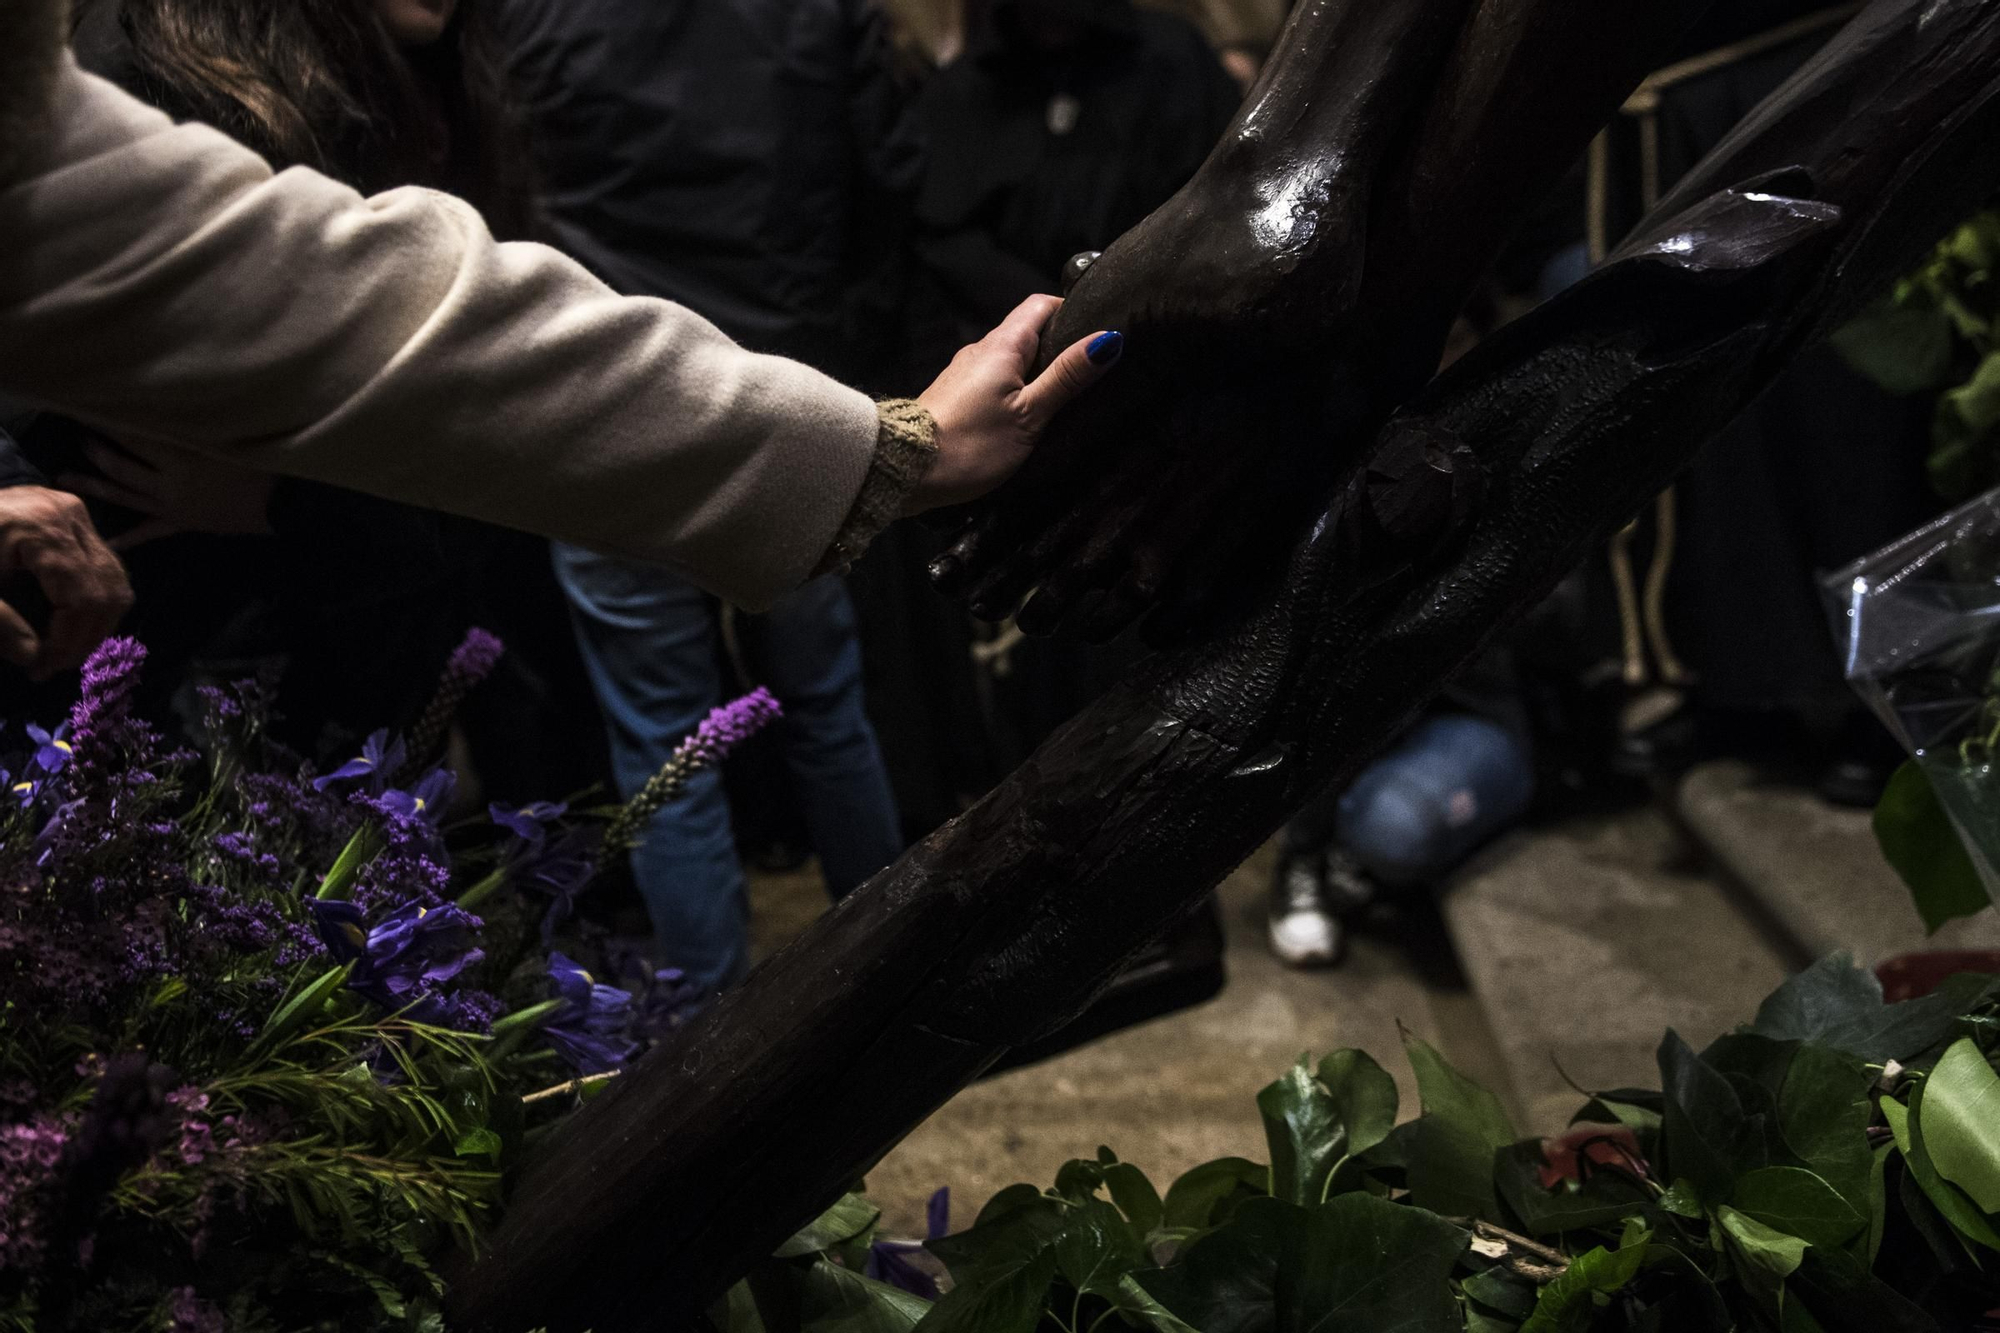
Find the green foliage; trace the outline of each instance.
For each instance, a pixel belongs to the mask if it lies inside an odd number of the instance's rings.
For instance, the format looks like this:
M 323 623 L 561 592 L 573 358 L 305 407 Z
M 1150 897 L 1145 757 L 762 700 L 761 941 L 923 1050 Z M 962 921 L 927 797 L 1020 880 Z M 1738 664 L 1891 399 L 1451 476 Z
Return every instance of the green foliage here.
M 1885 858 L 1907 884 L 1927 929 L 1934 932 L 1952 920 L 1976 915 L 1993 905 L 1985 887 L 1925 769 L 1914 759 L 1897 769 L 1874 815 L 1874 831 Z
M 1257 1098 L 1275 1167 L 1230 1158 L 1196 1167 L 1160 1194 L 1108 1151 L 1065 1167 L 1050 1190 L 1017 1184 L 994 1198 L 969 1232 L 931 1244 L 957 1284 L 919 1326 L 927 1333 L 1099 1333 L 1115 1327 L 1173 1333 L 1360 1333 L 1813 1333 L 1955 1333 L 1965 1310 L 2000 1307 L 2000 1281 L 1970 1256 L 2000 1249 L 1990 1205 L 2000 1184 L 2000 1024 L 1988 978 L 1957 979 L 1941 998 L 1889 1006 L 1871 975 L 1836 957 L 1796 977 L 1765 1003 L 1754 1024 L 1698 1052 L 1670 1032 L 1660 1048 L 1661 1092 L 1620 1088 L 1590 1097 L 1562 1145 L 1514 1141 L 1503 1106 L 1420 1041 L 1406 1044 L 1424 1103 L 1417 1119 L 1397 1128 L 1394 1081 L 1355 1051 L 1297 1064 Z M 1882 1257 L 1891 1234 L 1900 1248 L 1893 1262 Z
M 2000 280 L 2000 213 L 1985 212 L 1960 228 L 1882 302 L 1834 336 L 1834 345 L 1855 368 L 1897 395 L 1938 394 L 1929 467 L 1932 483 L 1947 500 L 1963 501 L 2000 483 Z

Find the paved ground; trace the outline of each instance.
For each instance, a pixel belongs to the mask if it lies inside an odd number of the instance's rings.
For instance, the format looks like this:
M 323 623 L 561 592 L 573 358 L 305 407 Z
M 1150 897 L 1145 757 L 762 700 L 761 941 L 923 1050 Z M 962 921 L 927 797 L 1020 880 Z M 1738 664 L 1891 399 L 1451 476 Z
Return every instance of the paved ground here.
M 1263 947 L 1261 909 L 1270 861 L 1262 854 L 1231 879 L 1224 889 L 1231 981 L 1221 997 L 1199 1009 L 1124 1032 L 1040 1066 L 1013 1071 L 971 1088 L 933 1117 L 870 1175 L 869 1190 L 899 1234 L 921 1234 L 924 1202 L 938 1186 L 951 1186 L 960 1226 L 998 1189 L 1021 1180 L 1048 1185 L 1063 1162 L 1107 1145 L 1164 1184 L 1194 1165 L 1229 1154 L 1265 1159 L 1255 1094 L 1300 1055 L 1358 1045 L 1371 1051 L 1403 1081 L 1406 1104 L 1414 1105 L 1415 1091 L 1400 1056 L 1399 1025 L 1440 1045 L 1472 1069 L 1493 1051 L 1452 969 L 1435 917 L 1397 918 L 1357 942 L 1347 966 L 1331 973 L 1301 974 L 1281 968 Z M 817 906 L 817 886 L 806 876 L 760 882 L 756 896 L 761 942 L 768 947 L 803 926 Z M 1383 935 L 1401 934 L 1410 948 Z

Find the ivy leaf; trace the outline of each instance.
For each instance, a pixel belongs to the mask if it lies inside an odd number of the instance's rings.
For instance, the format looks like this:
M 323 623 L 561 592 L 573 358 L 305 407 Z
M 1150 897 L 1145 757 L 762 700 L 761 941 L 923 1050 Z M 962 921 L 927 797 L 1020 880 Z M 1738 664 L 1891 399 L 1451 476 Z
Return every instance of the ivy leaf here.
M 499 1157 L 504 1145 L 501 1136 L 492 1129 L 482 1126 L 469 1129 L 458 1137 L 454 1145 L 454 1154 L 459 1157 L 478 1156 Z
M 1739 1155 L 1748 1120 L 1736 1085 L 1694 1053 L 1675 1032 L 1669 1031 L 1659 1050 L 1658 1058 L 1664 1084 L 1663 1136 L 1667 1164 L 1675 1178 L 1689 1180 L 1706 1203 L 1715 1204 L 1728 1198 L 1735 1184 Z
M 1907 1108 L 1888 1096 L 1882 1100 L 1882 1112 L 1909 1169 L 1909 1177 L 1949 1225 L 1964 1239 L 2000 1251 L 2000 1238 L 1976 1207 L 1958 1188 L 1940 1176 L 1925 1149 L 1918 1122 L 1923 1090 L 1920 1084 L 1912 1094 L 1912 1104 Z
M 1550 1190 L 1542 1185 L 1543 1154 L 1539 1143 L 1529 1141 L 1502 1148 L 1495 1161 L 1494 1178 L 1500 1195 L 1530 1235 L 1539 1237 L 1617 1224 L 1642 1209 L 1647 1199 L 1647 1188 L 1619 1171 L 1597 1170 L 1581 1183 L 1565 1182 Z
M 1835 1249 L 1863 1231 L 1868 1219 L 1818 1175 L 1800 1168 L 1777 1166 L 1750 1172 L 1738 1181 L 1731 1204 L 1737 1211 L 1774 1230 L 1803 1240 L 1812 1245 Z
M 1871 971 L 1857 967 L 1849 954 L 1834 953 L 1785 983 L 1765 1001 L 1749 1031 L 1773 1039 L 1823 1043 L 1874 1065 L 1893 1059 L 1906 1063 L 1948 1037 L 1959 1016 L 1971 1008 L 1991 985 L 1990 978 L 1956 977 L 1933 996 L 1892 1005 L 1885 1003 L 1880 983 Z
M 1061 1197 L 1080 1204 L 1094 1197 L 1103 1184 L 1104 1174 L 1103 1164 L 1095 1160 L 1075 1159 L 1066 1163 L 1059 1169 L 1053 1191 Z
M 1511 1275 L 1505 1268 L 1497 1266 L 1462 1280 L 1461 1289 L 1469 1299 L 1515 1323 L 1526 1318 L 1534 1311 L 1538 1298 L 1538 1289 L 1531 1281 Z
M 775 1253 L 776 1258 L 802 1257 L 833 1249 L 872 1230 L 880 1219 L 880 1210 L 859 1195 L 846 1195 L 826 1212 L 784 1243 Z
M 955 1284 L 917 1326 L 925 1333 L 1033 1333 L 1041 1321 L 1057 1269 L 1055 1241 L 1063 1225 L 1058 1206 L 1050 1200 L 1047 1208 L 1023 1207 L 977 1226 L 969 1233 L 930 1245 L 949 1265 Z
M 1834 334 L 1829 343 L 1853 368 L 1892 394 L 1902 396 L 1936 391 L 1949 383 L 1955 343 L 1952 325 L 1929 293 L 1919 290 L 1877 303 Z
M 1054 1244 L 1058 1272 L 1078 1291 L 1114 1299 L 1121 1280 L 1148 1262 L 1140 1238 L 1115 1206 L 1103 1200 L 1093 1200 L 1068 1214 Z
M 1245 1203 L 1232 1223 L 1191 1245 L 1184 1260 L 1170 1268 L 1135 1275 L 1140 1284 L 1173 1315 L 1205 1333 L 1427 1333 L 1461 1333 L 1464 1318 L 1450 1284 L 1451 1273 L 1470 1242 L 1467 1233 L 1427 1211 L 1356 1192 L 1311 1209 L 1268 1198 Z
M 1650 1231 L 1642 1226 L 1629 1229 L 1616 1252 L 1598 1247 L 1572 1260 L 1565 1272 L 1542 1288 L 1533 1313 L 1519 1333 L 1587 1333 L 1596 1313 L 1598 1299 L 1619 1293 L 1637 1277 L 1644 1264 Z
M 929 1301 L 821 1258 L 805 1271 L 800 1295 L 802 1326 L 816 1333 L 909 1333 L 934 1309 Z
M 1885 857 L 1907 885 L 1928 931 L 1934 933 L 1951 920 L 1973 916 L 1994 905 L 1927 773 L 1915 759 L 1897 769 L 1874 813 L 1874 831 Z
M 1270 1174 L 1272 1195 L 1287 1202 L 1305 1205 L 1318 1204 L 1335 1165 L 1346 1155 L 1347 1131 L 1328 1090 L 1319 1083 L 1303 1059 L 1260 1093 L 1257 1098 L 1271 1158 Z
M 1809 1247 L 1806 1241 L 1769 1227 L 1724 1204 L 1716 1213 L 1717 1221 L 1735 1256 L 1744 1281 L 1768 1311 L 1781 1310 L 1784 1283 L 1800 1266 Z
M 1148 1236 L 1160 1229 L 1164 1218 L 1164 1207 L 1158 1192 L 1144 1172 L 1132 1164 L 1120 1162 L 1105 1149 L 1101 1148 L 1100 1153 L 1105 1187 L 1113 1202 L 1141 1237 Z
M 1841 1250 L 1809 1249 L 1800 1268 L 1787 1282 L 1787 1305 L 1795 1299 L 1809 1307 L 1824 1327 L 1836 1333 L 1941 1333 L 1936 1321 L 1872 1274 L 1870 1265 Z
M 1414 1037 L 1404 1043 L 1418 1081 L 1423 1110 L 1410 1145 L 1409 1186 L 1416 1205 L 1446 1216 L 1469 1216 L 1494 1221 L 1501 1221 L 1495 1182 L 1497 1156 L 1519 1138 L 1497 1097 L 1457 1071 L 1430 1045 Z
M 1874 1112 L 1870 1095 L 1875 1076 L 1860 1059 L 1816 1042 L 1800 1045 L 1785 1076 L 1778 1102 L 1780 1133 L 1794 1159 L 1820 1177 L 1861 1214 L 1869 1213 L 1882 1192 L 1875 1171 L 1875 1155 L 1867 1139 Z
M 1269 1193 L 1270 1170 L 1262 1165 L 1240 1158 L 1225 1158 L 1195 1167 L 1174 1182 L 1165 1199 L 1163 1225 L 1168 1231 L 1200 1232 L 1227 1222 L 1241 1204 Z
M 1393 1076 L 1365 1052 L 1352 1049 L 1334 1052 L 1323 1059 L 1318 1068 L 1319 1080 L 1328 1090 L 1347 1131 L 1347 1154 L 1355 1159 L 1384 1143 L 1395 1129 L 1399 1110 L 1399 1096 Z
M 1921 1102 L 1921 1132 L 1930 1159 L 1941 1178 L 1961 1188 L 1985 1214 L 2000 1213 L 2000 1079 L 1972 1038 L 1962 1038 L 1948 1049 L 1924 1084 Z

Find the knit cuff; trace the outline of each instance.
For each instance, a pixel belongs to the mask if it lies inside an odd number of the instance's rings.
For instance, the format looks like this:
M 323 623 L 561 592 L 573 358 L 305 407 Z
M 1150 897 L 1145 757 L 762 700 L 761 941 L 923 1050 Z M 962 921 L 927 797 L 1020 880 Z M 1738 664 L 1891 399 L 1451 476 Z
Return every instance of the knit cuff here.
M 938 455 L 937 424 L 927 409 L 914 400 L 894 399 L 878 403 L 879 432 L 872 464 L 851 510 L 813 577 L 847 570 L 901 513 L 908 497 L 928 474 Z

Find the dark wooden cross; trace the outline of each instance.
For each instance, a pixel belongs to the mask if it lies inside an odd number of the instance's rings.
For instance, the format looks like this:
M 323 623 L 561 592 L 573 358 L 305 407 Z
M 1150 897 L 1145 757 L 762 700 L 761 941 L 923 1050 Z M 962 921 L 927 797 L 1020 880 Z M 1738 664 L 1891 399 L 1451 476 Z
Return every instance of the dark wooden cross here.
M 1878 0 L 1694 171 L 1597 274 L 1432 379 L 1450 320 L 1510 232 L 1705 7 L 1708 0 L 1303 0 L 1237 123 L 1193 183 L 1083 272 L 1049 344 L 1110 326 L 1128 333 L 1127 363 L 1063 421 L 1020 476 L 974 515 L 937 574 L 986 614 L 1005 614 L 1034 589 L 1022 625 L 1105 638 L 1138 621 L 1163 652 L 1068 724 L 971 811 L 925 840 L 578 1115 L 529 1169 L 487 1257 L 453 1282 L 454 1323 L 473 1329 L 623 1332 L 692 1326 L 699 1311 L 1000 1056 L 1075 1017 L 1135 953 L 1203 897 L 1313 795 L 1356 774 L 1491 639 L 1649 501 L 1802 348 L 1839 325 L 2000 185 L 2000 0 Z

